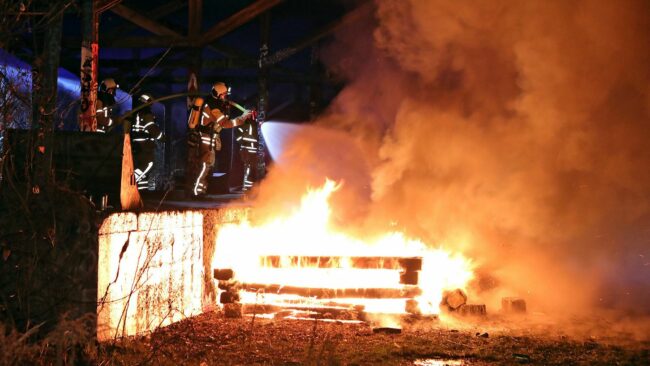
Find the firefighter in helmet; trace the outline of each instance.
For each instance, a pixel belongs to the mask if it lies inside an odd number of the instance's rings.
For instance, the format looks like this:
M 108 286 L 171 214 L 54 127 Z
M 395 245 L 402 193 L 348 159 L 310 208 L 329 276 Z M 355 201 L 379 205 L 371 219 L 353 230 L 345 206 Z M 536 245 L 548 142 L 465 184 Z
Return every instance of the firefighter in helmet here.
M 253 182 L 254 170 L 257 164 L 258 158 L 259 136 L 258 124 L 255 117 L 255 113 L 253 115 L 243 121 L 243 124 L 238 127 L 236 131 L 237 135 L 236 140 L 240 146 L 240 156 L 243 166 L 243 174 L 244 172 L 242 187 L 242 191 L 246 191 L 252 188 Z
M 198 197 L 203 195 L 207 192 L 208 184 L 208 179 L 216 162 L 216 152 L 221 150 L 220 131 L 224 128 L 231 128 L 241 125 L 245 119 L 249 117 L 251 113 L 245 113 L 235 119 L 230 119 L 230 102 L 228 98 L 231 89 L 222 82 L 215 82 L 212 87 L 210 95 L 205 100 L 199 96 L 193 101 L 190 111 L 188 122 L 188 141 L 187 192 L 190 197 Z
M 105 132 L 112 127 L 114 121 L 112 120 L 113 107 L 116 103 L 115 99 L 116 91 L 119 86 L 113 78 L 107 78 L 101 82 L 97 94 L 96 110 L 97 132 Z
M 139 190 L 146 190 L 149 186 L 149 180 L 154 164 L 155 158 L 156 142 L 161 140 L 163 136 L 162 131 L 156 123 L 154 115 L 152 111 L 150 103 L 153 99 L 149 94 L 143 94 L 138 97 L 136 107 L 141 107 L 134 116 L 131 117 L 129 131 L 131 138 L 135 180 Z

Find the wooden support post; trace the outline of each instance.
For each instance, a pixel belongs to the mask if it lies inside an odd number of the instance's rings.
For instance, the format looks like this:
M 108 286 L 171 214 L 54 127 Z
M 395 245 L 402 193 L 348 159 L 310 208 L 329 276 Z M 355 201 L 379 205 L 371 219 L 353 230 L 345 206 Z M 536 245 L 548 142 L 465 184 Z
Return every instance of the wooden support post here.
M 269 55 L 270 29 L 270 12 L 266 10 L 260 17 L 260 50 L 258 66 L 258 93 L 259 97 L 258 106 L 258 114 L 257 119 L 259 131 L 261 132 L 261 125 L 266 119 L 266 112 L 268 108 L 268 87 L 269 68 L 266 60 Z M 265 141 L 262 133 L 259 133 L 259 139 L 257 157 L 257 165 L 256 169 L 255 180 L 260 180 L 266 175 L 265 152 Z
M 79 129 L 82 131 L 96 131 L 97 127 L 97 123 L 95 117 L 96 107 L 98 68 L 98 30 L 99 16 L 96 9 L 94 0 L 82 0 L 81 4 L 82 12 L 82 35 L 80 76 L 81 86 L 81 96 L 79 120 Z

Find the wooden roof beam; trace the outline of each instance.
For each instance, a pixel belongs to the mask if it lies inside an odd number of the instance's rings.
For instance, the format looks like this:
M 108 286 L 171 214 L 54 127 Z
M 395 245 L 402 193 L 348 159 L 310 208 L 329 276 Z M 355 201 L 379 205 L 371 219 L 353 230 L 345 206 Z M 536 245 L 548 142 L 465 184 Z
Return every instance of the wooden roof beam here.
M 282 0 L 257 0 L 257 1 L 243 9 L 226 19 L 219 22 L 205 32 L 200 39 L 200 43 L 204 45 L 212 42 L 246 23 L 254 18 L 258 15 L 268 10 L 282 2 Z

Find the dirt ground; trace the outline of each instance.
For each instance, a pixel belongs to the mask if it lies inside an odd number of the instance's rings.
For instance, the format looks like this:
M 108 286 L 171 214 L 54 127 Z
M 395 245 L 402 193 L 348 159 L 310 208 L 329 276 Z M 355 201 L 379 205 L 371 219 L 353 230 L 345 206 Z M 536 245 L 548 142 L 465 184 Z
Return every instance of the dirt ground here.
M 357 324 L 308 320 L 282 319 L 270 319 L 248 316 L 238 319 L 226 319 L 221 312 L 212 312 L 188 319 L 159 330 L 147 336 L 123 340 L 118 343 L 104 345 L 100 364 L 117 365 L 151 364 L 158 365 L 443 365 L 650 365 L 650 334 L 636 326 L 629 327 L 634 321 L 594 319 L 574 319 L 561 324 L 533 314 L 515 318 L 506 318 L 498 316 L 458 320 L 433 320 L 413 321 L 403 324 L 400 333 L 379 332 L 376 326 L 366 323 Z

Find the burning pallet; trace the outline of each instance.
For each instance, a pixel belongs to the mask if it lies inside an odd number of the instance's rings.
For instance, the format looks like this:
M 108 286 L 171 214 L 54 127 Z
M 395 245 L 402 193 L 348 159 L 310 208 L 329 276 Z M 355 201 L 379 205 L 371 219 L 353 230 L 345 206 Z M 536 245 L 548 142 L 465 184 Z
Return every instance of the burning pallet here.
M 259 257 L 259 269 L 271 273 L 280 273 L 291 270 L 297 276 L 319 273 L 323 276 L 352 272 L 357 273 L 391 275 L 394 280 L 384 282 L 384 286 L 378 288 L 377 283 L 363 288 L 358 283 L 351 286 L 335 282 L 328 283 L 327 278 L 321 278 L 318 286 L 307 282 L 303 285 L 279 283 L 269 276 L 268 281 L 240 279 L 232 269 L 214 269 L 213 277 L 219 281 L 219 287 L 222 291 L 220 298 L 221 304 L 242 303 L 246 312 L 258 312 L 266 310 L 276 312 L 282 309 L 289 309 L 315 312 L 321 314 L 380 312 L 407 312 L 418 313 L 417 299 L 423 292 L 418 286 L 419 274 L 422 268 L 422 257 L 389 257 L 371 256 L 363 257 L 323 256 L 267 255 Z

